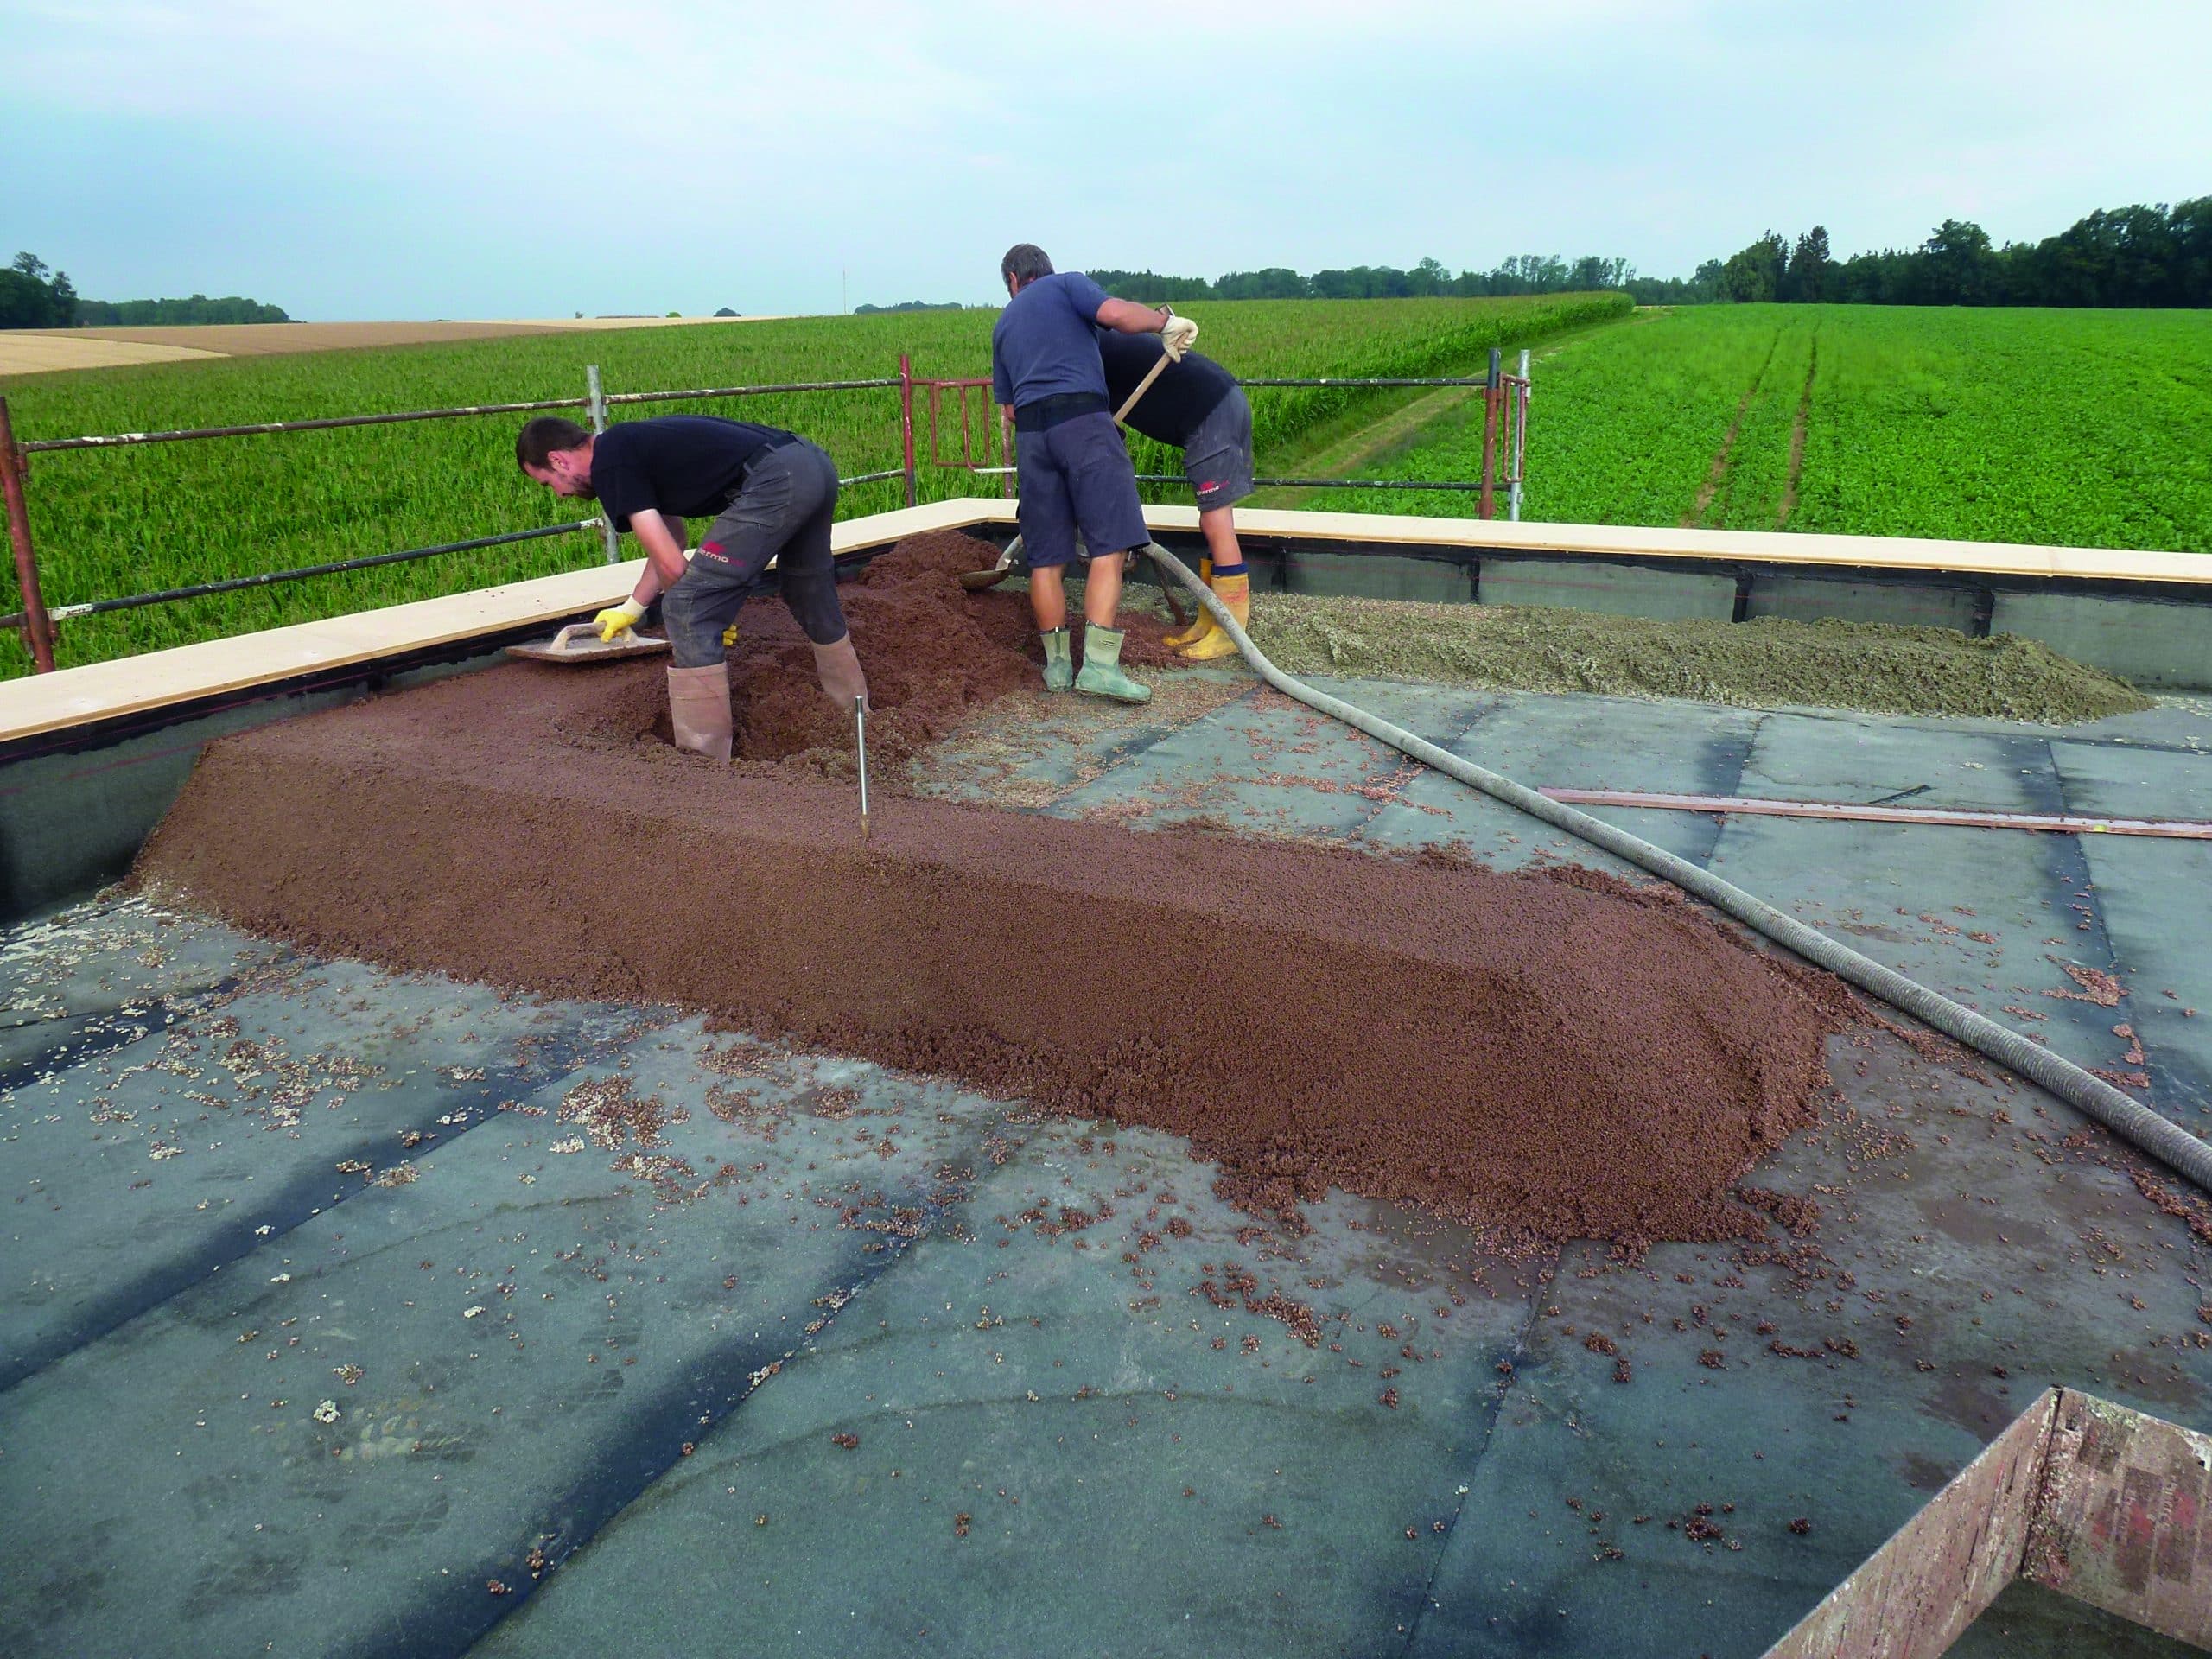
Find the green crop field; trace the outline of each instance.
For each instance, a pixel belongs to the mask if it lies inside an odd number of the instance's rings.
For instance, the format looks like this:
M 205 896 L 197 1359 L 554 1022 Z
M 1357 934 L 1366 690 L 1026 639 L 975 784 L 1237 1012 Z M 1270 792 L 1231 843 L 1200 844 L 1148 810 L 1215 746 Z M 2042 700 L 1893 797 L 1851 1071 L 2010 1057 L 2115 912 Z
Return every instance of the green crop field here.
M 1524 518 L 1557 522 L 1802 531 L 2212 552 L 2212 318 L 2201 312 L 1747 305 L 1650 313 L 1567 342 L 1534 366 Z M 1479 472 L 1479 405 L 1367 465 L 1364 477 L 1472 478 Z M 1311 503 L 1337 510 L 1454 515 L 1469 512 L 1464 497 L 1344 490 Z
M 512 459 L 516 415 L 36 455 L 28 485 L 46 600 L 57 606 L 491 534 L 583 516 L 520 476 Z M 587 363 L 599 363 L 610 393 L 894 376 L 903 350 L 921 376 L 986 374 L 994 312 L 972 311 L 762 321 L 228 359 L 1 378 L 20 441 L 581 396 Z M 1625 311 L 1624 295 L 1516 299 L 1223 302 L 1201 308 L 1202 348 L 1243 376 L 1404 376 L 1468 372 L 1492 346 L 1537 341 Z M 576 568 L 601 556 L 594 532 L 68 621 L 60 626 L 60 658 L 67 665 Z M 645 405 L 625 413 L 714 412 L 766 421 L 814 436 L 850 475 L 899 465 L 897 391 L 873 391 Z M 1329 389 L 1255 392 L 1255 436 L 1263 457 L 1319 422 L 1343 415 L 1355 395 Z M 995 488 L 995 480 L 925 467 L 926 499 Z M 848 491 L 841 513 L 879 512 L 904 503 L 894 480 Z M 16 633 L 0 634 L 0 677 L 28 671 L 28 657 Z M 11 573 L 0 582 L 0 609 L 16 607 Z

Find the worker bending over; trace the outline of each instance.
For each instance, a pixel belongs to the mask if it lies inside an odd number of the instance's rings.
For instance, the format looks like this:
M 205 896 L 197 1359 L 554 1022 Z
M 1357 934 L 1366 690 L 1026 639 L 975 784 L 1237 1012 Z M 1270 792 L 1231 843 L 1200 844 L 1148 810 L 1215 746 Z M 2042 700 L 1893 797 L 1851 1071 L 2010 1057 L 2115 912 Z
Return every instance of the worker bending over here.
M 1049 690 L 1075 689 L 1128 702 L 1145 702 L 1152 694 L 1120 669 L 1123 635 L 1116 626 L 1126 554 L 1149 543 L 1131 462 L 1111 413 L 1096 330 L 1159 335 L 1168 355 L 1178 359 L 1196 338 L 1197 325 L 1170 312 L 1111 297 L 1082 272 L 1056 273 L 1042 250 L 1025 243 L 1007 251 L 1001 267 L 1009 299 L 993 332 L 993 376 L 995 400 L 1010 409 L 1016 432 L 1019 527 L 1031 570 L 1030 602 L 1046 649 L 1045 683 Z M 1084 662 L 1080 675 L 1072 671 L 1061 568 L 1079 556 L 1086 559 Z
M 1241 626 L 1249 626 L 1249 575 L 1234 526 L 1233 505 L 1253 493 L 1252 414 L 1245 392 L 1220 364 L 1189 350 L 1166 366 L 1125 417 L 1127 425 L 1144 435 L 1183 451 L 1185 474 L 1194 492 L 1206 547 L 1200 574 Z M 1098 339 L 1109 404 L 1118 410 L 1158 363 L 1165 348 L 1154 338 L 1101 329 Z M 1167 638 L 1166 643 L 1193 661 L 1237 655 L 1236 647 L 1202 607 L 1190 628 Z
M 666 672 L 675 745 L 728 761 L 734 741 L 725 642 L 749 587 L 773 558 L 784 601 L 811 643 L 822 690 L 847 713 L 868 689 L 836 594 L 830 534 L 839 480 L 829 454 L 804 438 L 776 428 L 714 416 L 672 416 L 618 423 L 596 436 L 571 421 L 549 416 L 527 422 L 517 440 L 517 459 L 525 474 L 562 496 L 597 499 L 609 524 L 635 535 L 648 562 L 630 598 L 594 619 L 604 640 L 628 631 L 658 595 L 674 664 Z M 687 566 L 683 520 L 691 516 L 712 518 L 711 525 Z

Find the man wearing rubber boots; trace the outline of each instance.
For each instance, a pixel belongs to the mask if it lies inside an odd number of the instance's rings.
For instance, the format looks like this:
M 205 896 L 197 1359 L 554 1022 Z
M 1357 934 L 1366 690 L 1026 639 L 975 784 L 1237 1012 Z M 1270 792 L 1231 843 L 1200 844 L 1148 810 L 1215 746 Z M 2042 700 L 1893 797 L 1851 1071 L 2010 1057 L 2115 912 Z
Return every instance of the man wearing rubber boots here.
M 1126 676 L 1119 664 L 1124 634 L 1116 627 L 1126 554 L 1149 542 L 1132 467 L 1111 413 L 1096 330 L 1159 336 L 1168 355 L 1179 359 L 1196 337 L 1196 324 L 1169 311 L 1112 298 L 1082 272 L 1056 273 L 1042 250 L 1025 243 L 1008 251 L 1001 265 L 1009 299 L 993 334 L 993 375 L 995 400 L 1011 409 L 1015 429 L 1020 528 L 1031 572 L 1030 601 L 1046 651 L 1045 682 L 1048 690 L 1074 689 L 1128 702 L 1148 702 L 1150 690 Z M 1061 568 L 1079 556 L 1088 559 L 1084 607 L 1086 625 L 1081 673 L 1073 671 Z
M 1245 393 L 1224 367 L 1193 350 L 1165 367 L 1126 416 L 1126 423 L 1140 434 L 1183 451 L 1185 470 L 1195 495 L 1206 548 L 1199 573 L 1241 626 L 1249 626 L 1249 575 L 1235 531 L 1233 505 L 1253 493 L 1252 414 Z M 1150 337 L 1100 330 L 1098 340 L 1110 405 L 1120 410 L 1159 362 L 1164 346 Z M 1191 626 L 1165 641 L 1188 659 L 1205 661 L 1238 654 L 1233 643 L 1203 607 Z
M 526 474 L 562 496 L 596 499 L 611 524 L 635 534 L 648 562 L 630 598 L 594 619 L 606 640 L 630 629 L 658 595 L 674 660 L 667 677 L 675 745 L 726 762 L 733 753 L 734 728 L 728 685 L 727 637 L 750 585 L 774 559 L 783 599 L 811 643 L 823 691 L 849 714 L 868 690 L 836 591 L 830 532 L 838 485 L 835 463 L 818 446 L 779 429 L 713 416 L 673 416 L 619 423 L 597 435 L 566 419 L 543 416 L 526 423 L 517 442 L 517 460 Z M 687 566 L 683 519 L 711 518 L 707 534 Z

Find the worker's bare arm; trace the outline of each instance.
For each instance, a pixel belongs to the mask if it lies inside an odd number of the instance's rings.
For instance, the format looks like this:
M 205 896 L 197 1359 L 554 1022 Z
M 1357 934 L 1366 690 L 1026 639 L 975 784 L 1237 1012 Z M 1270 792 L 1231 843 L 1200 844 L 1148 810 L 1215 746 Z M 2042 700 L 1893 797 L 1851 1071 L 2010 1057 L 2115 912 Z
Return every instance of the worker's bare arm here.
M 631 514 L 631 529 L 649 563 L 632 594 L 641 603 L 647 603 L 682 578 L 687 568 L 683 547 L 659 512 L 647 509 Z
M 1172 315 L 1166 309 L 1110 297 L 1099 308 L 1095 320 L 1099 325 L 1123 334 L 1134 334 L 1161 333 Z

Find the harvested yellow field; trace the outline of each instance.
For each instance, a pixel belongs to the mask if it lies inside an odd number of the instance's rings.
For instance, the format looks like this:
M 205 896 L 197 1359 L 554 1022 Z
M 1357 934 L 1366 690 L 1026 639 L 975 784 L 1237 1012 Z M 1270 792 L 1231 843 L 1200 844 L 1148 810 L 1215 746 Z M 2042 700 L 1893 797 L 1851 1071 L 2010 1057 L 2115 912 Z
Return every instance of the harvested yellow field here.
M 512 320 L 507 322 L 509 327 L 563 331 L 592 331 L 734 322 L 753 322 L 786 320 L 785 315 L 747 315 L 735 318 L 705 316 L 603 316 L 585 318 Z
M 658 317 L 639 316 L 530 320 L 245 324 L 0 331 L 0 375 L 158 363 L 208 357 L 252 356 L 367 347 L 431 344 L 511 336 L 768 320 L 765 318 Z
M 157 343 L 95 336 L 83 330 L 0 331 L 0 375 L 131 365 L 218 357 L 223 353 L 176 344 Z

